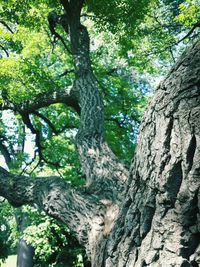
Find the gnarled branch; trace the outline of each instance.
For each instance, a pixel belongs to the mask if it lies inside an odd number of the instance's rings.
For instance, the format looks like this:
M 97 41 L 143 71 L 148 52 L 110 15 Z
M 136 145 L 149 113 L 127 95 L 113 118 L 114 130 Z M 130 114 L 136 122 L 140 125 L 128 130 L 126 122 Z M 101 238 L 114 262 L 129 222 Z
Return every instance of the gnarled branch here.
M 41 93 L 31 98 L 30 100 L 19 103 L 14 103 L 10 101 L 9 100 L 4 103 L 0 105 L 0 109 L 3 110 L 12 110 L 16 111 L 20 113 L 22 112 L 27 113 L 31 113 L 38 109 L 49 106 L 52 104 L 58 103 L 62 103 L 68 105 L 66 106 L 72 107 L 79 115 L 80 113 L 80 108 L 79 104 L 77 100 L 77 97 L 73 89 L 73 87 L 62 88 L 57 88 L 53 91 Z
M 0 168 L 0 195 L 6 198 L 14 207 L 18 207 L 27 204 L 31 205 L 36 204 L 41 209 L 51 216 L 60 220 L 67 224 L 70 229 L 75 233 L 79 241 L 83 244 L 87 242 L 86 246 L 90 246 L 92 241 L 95 236 L 89 236 L 88 237 L 92 222 L 93 224 L 97 215 L 98 217 L 98 221 L 96 221 L 96 227 L 98 227 L 98 231 L 103 228 L 104 210 L 105 211 L 104 205 L 100 202 L 97 197 L 89 195 L 83 190 L 74 189 L 62 179 L 58 177 L 30 177 L 19 175 L 13 175 L 1 167 Z

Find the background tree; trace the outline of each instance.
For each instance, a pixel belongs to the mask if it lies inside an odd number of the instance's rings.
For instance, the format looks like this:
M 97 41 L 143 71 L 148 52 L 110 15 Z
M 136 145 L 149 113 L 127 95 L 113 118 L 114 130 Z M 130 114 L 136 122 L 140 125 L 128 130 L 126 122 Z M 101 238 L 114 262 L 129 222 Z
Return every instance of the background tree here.
M 20 128 L 24 123 L 35 137 L 36 150 L 32 159 L 20 175 L 14 176 L 1 168 L 1 195 L 7 198 L 12 205 L 36 204 L 50 215 L 63 221 L 74 233 L 79 241 L 85 248 L 93 266 L 134 266 L 165 262 L 166 258 L 172 258 L 163 245 L 156 249 L 148 251 L 148 262 L 143 255 L 143 247 L 147 250 L 146 240 L 147 232 L 151 233 L 151 224 L 160 207 L 157 203 L 162 194 L 167 193 L 163 218 L 173 206 L 183 178 L 180 162 L 185 160 L 181 152 L 179 162 L 169 160 L 173 152 L 169 143 L 172 131 L 174 107 L 169 113 L 172 118 L 168 121 L 166 114 L 151 111 L 152 105 L 146 114 L 154 128 L 142 126 L 144 140 L 150 140 L 148 144 L 139 140 L 136 159 L 131 166 L 132 174 L 131 179 L 126 165 L 119 161 L 107 144 L 108 142 L 117 155 L 127 161 L 130 159 L 129 144 L 134 143 L 138 128 L 140 111 L 144 101 L 142 94 L 148 87 L 148 83 L 140 79 L 132 78 L 131 63 L 139 73 L 149 58 L 147 69 L 157 71 L 159 66 L 169 59 L 168 54 L 173 60 L 172 47 L 175 43 L 173 36 L 179 32 L 177 27 L 162 26 L 163 5 L 170 7 L 167 14 L 173 15 L 177 8 L 177 3 L 141 1 L 133 3 L 128 1 L 107 3 L 106 12 L 102 3 L 75 1 L 61 1 L 61 3 L 29 1 L 22 5 L 20 1 L 8 1 L 2 5 L 3 28 L 2 33 L 2 66 L 1 71 L 2 93 L 2 110 L 12 110 L 19 120 Z M 187 252 L 175 255 L 173 260 L 178 264 L 189 264 L 189 257 L 197 248 L 197 233 L 192 234 L 184 229 L 187 234 L 176 246 L 181 247 L 183 242 L 189 240 L 185 248 Z M 107 34 L 102 34 L 102 40 L 112 40 L 121 44 L 112 48 L 94 44 L 90 58 L 89 39 L 86 27 L 92 26 L 91 35 L 97 30 L 100 35 L 102 31 L 108 30 Z M 156 135 L 164 145 L 160 150 L 166 158 L 158 172 L 152 151 L 157 142 Z M 150 53 L 155 45 L 156 38 L 163 40 L 160 61 L 155 69 L 152 64 L 156 57 Z M 162 173 L 167 165 L 170 176 L 164 176 L 163 191 L 159 189 L 160 185 L 153 183 L 155 173 Z M 52 175 L 58 171 L 62 179 L 52 176 L 48 178 L 33 178 L 21 175 L 26 171 L 35 176 L 38 172 L 47 174 L 47 166 Z M 198 64 L 193 64 L 194 54 L 199 46 L 195 46 L 191 52 L 191 70 L 196 69 L 191 85 L 198 84 Z M 188 155 L 196 153 L 196 131 L 188 149 Z M 176 100 L 172 101 L 167 81 L 157 93 L 158 100 L 164 87 L 172 102 L 177 107 Z M 81 178 L 78 185 L 86 181 L 86 186 L 74 188 L 62 178 L 67 177 L 72 184 L 77 183 L 77 176 Z M 13 142 L 13 134 L 2 143 L 11 151 Z M 166 121 L 167 130 L 160 134 L 159 117 Z M 160 8 L 159 18 L 149 11 L 158 4 Z M 189 97 L 174 86 L 174 95 L 181 95 L 183 99 Z M 110 62 L 108 57 L 97 62 L 101 55 L 108 55 L 107 51 L 112 52 Z M 28 155 L 21 153 L 19 162 L 28 160 Z M 183 58 L 183 66 L 189 67 L 189 57 Z M 150 38 L 150 33 L 154 28 L 154 19 L 159 26 Z M 114 134 L 105 134 L 105 130 L 116 130 Z M 146 201 L 139 201 L 142 193 L 146 196 Z M 192 91 L 191 97 L 198 96 L 198 85 L 197 92 Z M 181 76 L 175 67 L 174 72 L 177 77 Z M 196 227 L 196 220 L 193 219 L 191 227 Z M 136 49 L 142 41 L 144 45 L 137 51 Z M 192 241 L 193 249 L 188 252 L 188 248 Z M 168 158 L 165 149 L 165 144 L 170 153 Z M 194 195 L 190 194 L 190 201 L 194 201 Z M 77 157 L 78 152 L 80 163 L 73 159 Z M 38 170 L 34 174 L 32 170 L 37 166 Z M 152 174 L 146 171 L 152 166 Z M 158 120 L 154 123 L 154 116 L 158 116 Z M 186 86 L 189 82 L 182 77 Z M 193 158 L 189 165 L 192 170 Z M 147 177 L 152 187 L 148 187 Z M 163 252 L 167 256 L 158 257 Z M 169 242 L 167 238 L 160 243 Z M 119 61 L 119 54 L 124 60 Z M 94 76 L 92 64 L 96 71 Z M 27 38 L 28 34 L 31 38 L 31 42 Z M 15 187 L 15 195 L 11 189 Z M 138 201 L 133 200 L 134 194 Z M 152 132 L 150 139 L 146 138 Z M 163 228 L 157 227 L 158 232 Z M 52 39 L 50 44 L 48 37 Z M 127 38 L 133 35 L 133 39 Z M 134 86 L 135 90 L 129 90 Z M 119 257 L 121 250 L 123 255 Z M 147 189 L 153 187 L 152 191 Z M 120 104 L 120 108 L 115 104 Z

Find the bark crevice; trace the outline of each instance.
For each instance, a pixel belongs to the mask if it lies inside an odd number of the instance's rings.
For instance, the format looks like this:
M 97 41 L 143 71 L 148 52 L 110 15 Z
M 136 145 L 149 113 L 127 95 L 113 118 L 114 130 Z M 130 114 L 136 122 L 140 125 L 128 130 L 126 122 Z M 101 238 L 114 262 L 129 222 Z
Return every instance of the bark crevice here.
M 193 134 L 188 147 L 187 154 L 187 160 L 188 168 L 188 172 L 190 172 L 191 168 L 192 170 L 194 156 L 196 149 L 197 145 L 196 136 Z

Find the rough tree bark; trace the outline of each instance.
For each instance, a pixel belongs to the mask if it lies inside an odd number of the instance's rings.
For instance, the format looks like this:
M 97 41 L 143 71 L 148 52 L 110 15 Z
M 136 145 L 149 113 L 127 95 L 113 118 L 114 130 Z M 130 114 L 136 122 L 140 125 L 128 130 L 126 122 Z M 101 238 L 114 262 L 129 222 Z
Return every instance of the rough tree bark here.
M 136 154 L 131 167 L 131 181 L 126 200 L 107 242 L 104 266 L 132 266 L 136 267 L 149 266 L 178 266 L 200 266 L 200 194 L 199 190 L 200 184 L 200 43 L 197 43 L 182 56 L 158 88 L 146 111 L 141 125 Z
M 3 108 L 8 108 L 17 111 L 23 116 L 52 103 L 61 102 L 74 107 L 80 114 L 80 125 L 76 140 L 83 173 L 86 175 L 87 183 L 85 187 L 77 189 L 71 187 L 59 177 L 42 177 L 34 178 L 11 174 L 0 167 L 0 195 L 6 198 L 14 206 L 20 206 L 26 204 L 36 204 L 50 215 L 61 220 L 73 230 L 81 244 L 85 246 L 87 254 L 93 267 L 103 267 L 182 266 L 197 266 L 200 262 L 200 237 L 199 214 L 200 202 L 199 198 L 200 174 L 200 140 L 199 136 L 200 128 L 200 44 L 198 43 L 185 53 L 156 91 L 154 97 L 148 107 L 141 126 L 137 150 L 129 173 L 126 168 L 115 156 L 106 143 L 104 137 L 103 102 L 91 66 L 89 54 L 89 37 L 86 29 L 80 22 L 80 13 L 84 0 L 68 1 L 62 0 L 61 2 L 65 10 L 65 21 L 62 25 L 70 37 L 72 55 L 74 60 L 75 80 L 72 88 L 63 90 L 64 94 L 63 100 L 59 93 L 37 98 L 37 101 L 30 101 L 17 106 L 12 103 L 7 103 Z

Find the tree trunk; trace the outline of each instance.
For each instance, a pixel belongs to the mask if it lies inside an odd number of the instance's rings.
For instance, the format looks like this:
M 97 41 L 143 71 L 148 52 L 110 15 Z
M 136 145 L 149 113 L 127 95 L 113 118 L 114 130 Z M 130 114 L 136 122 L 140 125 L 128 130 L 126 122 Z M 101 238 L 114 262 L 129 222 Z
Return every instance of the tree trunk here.
M 32 267 L 33 265 L 34 250 L 32 246 L 26 243 L 26 241 L 22 238 L 21 238 L 18 243 L 17 248 L 17 267 Z M 21 235 L 26 228 L 27 226 L 27 215 L 26 217 L 21 210 L 15 212 L 15 217 L 18 230 Z
M 167 77 L 159 86 L 145 113 L 140 129 L 136 154 L 131 167 L 131 181 L 126 200 L 115 225 L 108 239 L 103 257 L 104 259 L 102 266 L 111 267 L 125 267 L 160 266 L 164 267 L 173 266 L 181 267 L 194 266 L 200 266 L 200 194 L 199 190 L 200 184 L 200 42 L 185 53 L 172 69 Z
M 67 24 L 62 25 L 69 35 L 71 44 L 71 51 L 74 62 L 75 76 L 73 87 L 69 90 L 60 91 L 65 93 L 64 103 L 73 107 L 80 112 L 80 125 L 76 140 L 77 148 L 83 172 L 86 176 L 87 184 L 82 188 L 73 188 L 62 179 L 58 177 L 40 177 L 36 178 L 12 174 L 0 167 L 0 195 L 5 197 L 14 206 L 20 206 L 26 204 L 35 204 L 51 216 L 61 220 L 74 232 L 80 243 L 84 246 L 93 267 L 109 267 L 180 266 L 184 267 L 200 265 L 200 236 L 199 215 L 200 203 L 199 196 L 200 174 L 200 42 L 191 48 L 182 57 L 158 88 L 144 116 L 139 135 L 137 150 L 129 173 L 126 168 L 111 151 L 104 138 L 104 123 L 103 102 L 92 69 L 89 54 L 89 37 L 86 29 L 80 22 L 80 13 L 84 0 L 61 0 L 65 13 Z M 11 108 L 18 111 L 23 116 L 29 114 L 31 110 L 40 108 L 61 101 L 61 93 L 57 94 L 52 93 L 47 98 L 38 96 L 37 101 L 31 101 L 17 105 L 4 105 L 4 108 Z
M 17 251 L 17 267 L 32 267 L 33 265 L 34 248 L 29 245 L 28 245 L 24 239 L 21 239 L 18 244 Z

